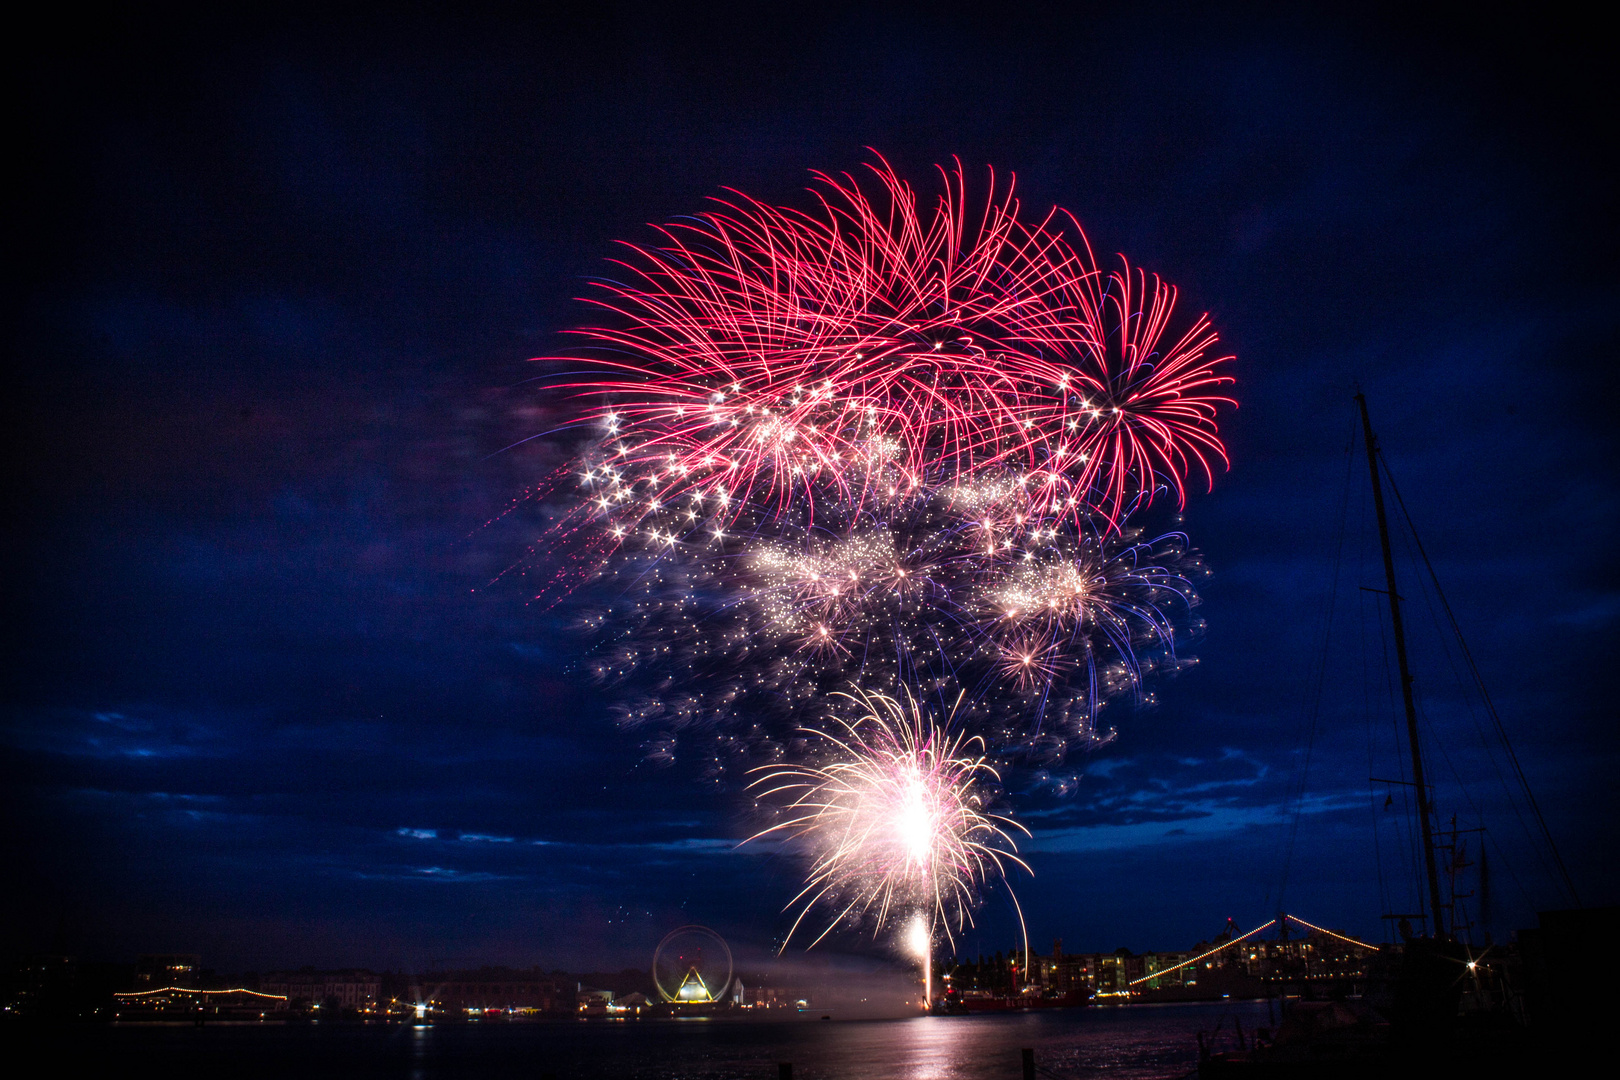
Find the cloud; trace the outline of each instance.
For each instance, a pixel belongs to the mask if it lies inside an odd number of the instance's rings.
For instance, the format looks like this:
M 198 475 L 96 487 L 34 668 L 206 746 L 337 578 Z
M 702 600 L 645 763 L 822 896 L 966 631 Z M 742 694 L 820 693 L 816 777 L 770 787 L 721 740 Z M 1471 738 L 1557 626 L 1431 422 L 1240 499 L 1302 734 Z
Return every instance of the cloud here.
M 356 871 L 352 874 L 357 880 L 372 881 L 421 882 L 449 884 L 482 884 L 520 880 L 517 875 L 506 875 L 483 871 L 471 871 L 435 866 L 384 870 Z
M 1027 843 L 1029 853 L 1080 853 L 1150 848 L 1169 843 L 1214 842 L 1254 829 L 1280 826 L 1292 819 L 1287 809 L 1281 805 L 1238 806 L 1218 801 L 1189 801 L 1146 820 L 1053 828 L 1041 827 Z M 1306 798 L 1300 811 L 1305 816 L 1332 814 L 1348 809 L 1366 809 L 1366 796 L 1319 795 Z

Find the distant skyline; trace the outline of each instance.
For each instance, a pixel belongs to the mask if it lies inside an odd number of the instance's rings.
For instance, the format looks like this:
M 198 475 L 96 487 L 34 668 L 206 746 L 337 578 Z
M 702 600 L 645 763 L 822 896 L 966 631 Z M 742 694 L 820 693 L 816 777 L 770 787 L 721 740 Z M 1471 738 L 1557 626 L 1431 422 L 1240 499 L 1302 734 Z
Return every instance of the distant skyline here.
M 1618 336 L 1610 73 L 1592 28 L 1569 24 L 1076 7 L 1063 16 L 782 6 L 746 18 L 609 4 L 513 23 L 475 14 L 252 18 L 127 11 L 46 31 L 16 63 L 26 194 L 13 211 L 7 653 L 3 708 L 7 952 L 44 951 L 60 928 L 71 951 L 90 960 L 198 952 L 209 967 L 641 966 L 673 926 L 700 921 L 761 958 L 785 930 L 799 867 L 737 844 L 739 794 L 645 762 L 582 672 L 570 608 L 539 605 L 522 573 L 539 519 L 519 498 L 559 460 L 542 432 L 563 407 L 536 387 L 533 357 L 560 354 L 615 246 L 733 186 L 772 201 L 801 201 L 811 170 L 855 170 L 877 149 L 919 183 L 936 162 L 1014 174 L 1027 210 L 1065 206 L 1097 245 L 1174 282 L 1187 315 L 1207 310 L 1236 361 L 1238 409 L 1221 420 L 1233 467 L 1188 500 L 1185 526 L 1210 566 L 1194 668 L 1155 684 L 1156 708 L 1108 707 L 1117 740 L 1071 766 L 1072 792 L 1015 790 L 1034 876 L 1013 881 L 1038 950 L 1176 949 L 1286 910 L 1368 937 L 1408 890 L 1410 852 L 1368 778 L 1395 764 L 1376 588 L 1382 587 L 1363 460 L 1349 455 L 1354 387 L 1365 389 L 1385 452 L 1585 902 L 1616 903 L 1615 830 L 1616 432 L 1606 391 Z M 1521 837 L 1418 581 L 1408 578 L 1419 690 L 1442 814 L 1491 825 L 1495 935 L 1565 903 Z M 1292 860 L 1284 859 L 1343 507 L 1345 536 L 1328 665 Z M 1004 950 L 1019 932 L 1005 894 L 992 894 L 960 952 Z M 851 937 L 833 952 L 885 954 Z

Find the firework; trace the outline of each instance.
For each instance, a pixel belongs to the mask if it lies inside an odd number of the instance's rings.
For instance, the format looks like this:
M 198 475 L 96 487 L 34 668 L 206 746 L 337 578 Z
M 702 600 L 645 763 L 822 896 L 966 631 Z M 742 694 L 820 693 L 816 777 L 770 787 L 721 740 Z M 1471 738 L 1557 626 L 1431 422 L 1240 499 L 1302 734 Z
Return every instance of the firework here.
M 913 917 L 906 932 L 908 949 L 923 963 L 923 1005 L 926 1010 L 931 1005 L 932 989 L 932 977 L 931 972 L 933 948 L 933 930 L 929 919 L 919 913 Z
M 626 282 L 606 283 L 611 324 L 582 332 L 612 353 L 598 359 L 603 376 L 570 384 L 587 401 L 581 420 L 599 431 L 576 468 L 585 498 L 566 524 L 622 592 L 590 624 L 606 638 L 592 665 L 605 682 L 636 677 L 646 690 L 622 709 L 627 722 L 652 729 L 657 754 L 678 730 L 708 730 L 733 749 L 798 726 L 829 688 L 856 683 L 943 697 L 968 688 L 968 714 L 1001 750 L 1027 735 L 1047 758 L 1095 741 L 1098 710 L 1107 699 L 1140 691 L 1148 669 L 1175 660 L 1170 609 L 1194 603 L 1181 546 L 1160 544 L 1169 565 L 1137 567 L 1142 550 L 1124 519 L 1166 484 L 1181 498 L 1186 472 L 1224 459 L 1214 423 L 1223 374 L 1205 318 L 1168 343 L 1175 291 L 1129 267 L 1104 274 L 1079 231 L 1071 245 L 1054 215 L 1026 223 L 1009 188 L 970 208 L 963 171 L 940 172 L 944 190 L 931 209 L 884 163 L 876 164 L 874 195 L 853 178 L 821 176 L 814 213 L 769 206 L 741 195 L 664 232 L 661 246 L 631 248 Z
M 553 527 L 546 546 L 567 551 L 560 592 L 589 579 L 603 604 L 585 615 L 592 673 L 622 690 L 619 715 L 659 761 L 701 744 L 711 779 L 744 770 L 762 805 L 782 818 L 764 831 L 810 850 L 812 863 L 790 939 L 812 909 L 832 912 L 826 928 L 862 921 L 876 933 L 910 919 L 926 964 L 936 931 L 961 932 L 984 884 L 1019 862 L 1004 819 L 989 812 L 1000 785 L 992 760 L 1042 768 L 1113 737 L 1099 726 L 1100 709 L 1120 696 L 1147 702 L 1146 676 L 1184 663 L 1176 641 L 1197 628 L 1195 578 L 1207 572 L 1180 533 L 1145 541 L 1130 519 L 1166 491 L 1183 504 L 1189 477 L 1212 478 L 1226 460 L 1216 423 L 1228 377 L 1208 317 L 1177 321 L 1175 289 L 1125 262 L 1104 271 L 1072 216 L 1024 220 L 1010 184 L 972 201 L 959 162 L 930 203 L 880 160 L 863 177 L 818 175 L 810 210 L 771 206 L 735 192 L 706 212 L 662 228 L 654 245 L 632 245 L 595 301 L 606 317 L 583 331 L 593 370 L 562 384 L 578 401 L 575 426 L 589 433 L 572 467 L 581 498 Z M 827 713 L 838 700 L 860 707 L 852 720 Z
M 938 485 L 1001 487 L 998 515 L 1102 515 L 1115 524 L 1165 484 L 1183 499 L 1186 474 L 1194 468 L 1212 481 L 1214 463 L 1226 461 L 1215 423 L 1224 376 L 1207 317 L 1169 338 L 1176 290 L 1130 267 L 1101 272 L 1082 233 L 1070 244 L 1055 213 L 1037 224 L 1021 220 L 1011 187 L 970 208 L 963 171 L 940 171 L 944 190 L 930 211 L 885 162 L 870 167 L 879 193 L 872 198 L 854 178 L 819 175 L 815 213 L 770 206 L 740 195 L 686 222 L 665 227 L 658 246 L 633 246 L 620 265 L 628 280 L 603 283 L 611 322 L 579 333 L 603 348 L 601 377 L 567 384 L 589 401 L 580 422 L 597 425 L 600 438 L 581 466 L 596 512 L 615 530 L 630 531 L 664 504 L 696 497 L 723 523 L 753 504 L 783 517 L 830 495 L 851 506 L 878 504 Z
M 839 924 L 868 921 L 875 937 L 902 915 L 917 916 L 951 934 L 969 926 L 980 888 L 988 879 L 1002 879 L 1010 865 L 1026 868 L 1006 827 L 1022 828 L 991 811 L 1000 777 L 986 757 L 982 739 L 951 733 L 950 719 L 939 725 L 912 699 L 903 704 L 881 693 L 841 694 L 859 709 L 857 720 L 835 720 L 834 730 L 814 731 L 815 757 L 808 763 L 766 767 L 751 785 L 761 803 L 778 811 L 783 819 L 749 839 L 780 835 L 809 850 L 812 861 L 805 888 L 788 906 L 801 909 L 783 945 L 818 905 L 834 910 L 817 942 Z
M 981 522 L 956 514 L 947 496 L 919 496 L 887 516 L 824 514 L 817 529 L 781 531 L 764 542 L 740 534 L 721 543 L 681 533 L 673 517 L 651 525 L 605 576 L 620 595 L 588 620 L 598 640 L 591 665 L 599 680 L 631 692 L 621 707 L 622 720 L 648 739 L 653 756 L 668 758 L 680 741 L 711 751 L 714 775 L 759 760 L 778 760 L 798 729 L 816 721 L 828 693 L 855 684 L 944 703 L 965 691 L 958 717 L 986 738 L 994 753 L 1051 763 L 1110 738 L 1098 725 L 1102 706 L 1121 695 L 1143 696 L 1145 677 L 1156 668 L 1180 667 L 1176 638 L 1196 629 L 1193 579 L 1207 572 L 1178 533 L 1144 542 L 1135 530 L 1116 531 L 1099 522 L 1082 534 L 1068 523 L 1014 532 L 988 546 Z

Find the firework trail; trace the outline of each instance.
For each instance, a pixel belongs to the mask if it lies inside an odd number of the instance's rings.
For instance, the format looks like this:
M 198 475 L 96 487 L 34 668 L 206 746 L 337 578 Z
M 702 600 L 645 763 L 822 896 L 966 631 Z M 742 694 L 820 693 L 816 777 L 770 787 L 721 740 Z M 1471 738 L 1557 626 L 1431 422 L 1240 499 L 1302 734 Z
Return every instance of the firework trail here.
M 663 228 L 660 246 L 632 246 L 620 265 L 628 280 L 603 283 L 611 323 L 578 332 L 601 349 L 599 377 L 561 384 L 586 399 L 579 423 L 596 426 L 601 438 L 583 465 L 599 513 L 626 530 L 670 502 L 697 496 L 722 521 L 752 505 L 779 515 L 811 511 L 830 492 L 847 505 L 879 504 L 926 487 L 1004 480 L 1000 516 L 1102 515 L 1115 525 L 1164 484 L 1181 500 L 1192 468 L 1212 483 L 1214 463 L 1227 461 L 1214 423 L 1226 377 L 1207 316 L 1169 337 L 1176 290 L 1128 265 L 1104 274 L 1080 231 L 1071 245 L 1054 214 L 1038 224 L 1022 221 L 1011 188 L 970 208 L 962 171 L 939 171 L 945 188 L 930 212 L 886 163 L 869 167 L 879 193 L 873 199 L 854 178 L 819 175 L 816 213 L 770 206 L 740 195 L 692 219 Z
M 989 812 L 999 793 L 999 775 L 987 759 L 981 739 L 949 734 L 951 721 L 937 725 L 915 701 L 900 702 L 884 694 L 856 692 L 839 696 L 858 707 L 858 719 L 835 721 L 835 728 L 811 733 L 816 744 L 807 763 L 765 767 L 751 786 L 762 805 L 775 809 L 782 819 L 748 840 L 780 836 L 808 852 L 812 861 L 805 888 L 788 905 L 800 909 L 783 949 L 814 906 L 826 904 L 839 908 L 812 946 L 841 924 L 866 924 L 875 936 L 901 918 L 920 916 L 950 937 L 970 925 L 981 887 L 990 878 L 1003 878 L 1010 865 L 1029 869 L 1018 857 L 1015 843 L 1005 826 L 1024 831 L 1008 818 Z

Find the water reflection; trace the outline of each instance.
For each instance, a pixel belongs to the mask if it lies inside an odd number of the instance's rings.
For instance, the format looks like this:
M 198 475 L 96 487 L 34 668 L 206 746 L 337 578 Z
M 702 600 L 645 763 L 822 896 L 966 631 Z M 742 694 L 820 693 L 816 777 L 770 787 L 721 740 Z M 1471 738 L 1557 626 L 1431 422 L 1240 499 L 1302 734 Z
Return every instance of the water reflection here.
M 143 1061 L 155 1074 L 317 1078 L 443 1080 L 485 1080 L 509 1075 L 569 1080 L 777 1080 L 779 1062 L 793 1062 L 795 1080 L 1019 1080 L 1022 1047 L 1034 1048 L 1043 1076 L 1077 1080 L 1095 1077 L 1126 1080 L 1183 1076 L 1197 1066 L 1196 1033 L 1237 1017 L 1249 1032 L 1267 1023 L 1267 1004 L 1263 1003 L 1133 1006 L 1008 1015 L 853 1021 L 717 1021 L 703 1024 L 650 1021 L 619 1023 L 568 1022 L 408 1025 L 261 1025 L 173 1029 L 136 1026 L 87 1029 L 65 1044 L 52 1046 L 65 1074 L 127 1071 L 128 1061 Z
M 1229 1005 L 1138 1006 L 996 1016 L 936 1017 L 826 1025 L 820 1030 L 780 1032 L 783 1052 L 794 1055 L 796 1080 L 879 1080 L 988 1080 L 1021 1077 L 1020 1049 L 1034 1048 L 1039 1066 L 1050 1075 L 1079 1078 L 1105 1076 L 1127 1080 L 1183 1075 L 1197 1066 L 1196 1032 L 1213 1028 L 1224 1015 L 1229 1030 L 1233 1013 L 1249 1031 L 1266 1023 L 1267 1008 L 1263 1002 Z M 714 1077 L 768 1077 L 747 1059 L 746 1048 L 714 1046 L 701 1058 L 696 1054 L 685 1063 L 698 1072 L 663 1074 Z
M 651 1023 L 613 1033 L 600 1028 L 548 1039 L 558 1078 L 628 1077 L 637 1080 L 775 1080 L 778 1061 L 793 1061 L 795 1080 L 1015 1080 L 1021 1076 L 1021 1048 L 1032 1047 L 1045 1075 L 1066 1078 L 1106 1077 L 1124 1080 L 1183 1076 L 1197 1066 L 1196 1032 L 1211 1029 L 1221 1019 L 1228 1030 L 1234 1013 L 1248 1031 L 1267 1022 L 1264 1002 L 1208 1005 L 1138 1006 L 995 1016 L 941 1017 L 822 1023 L 715 1023 L 700 1030 Z

